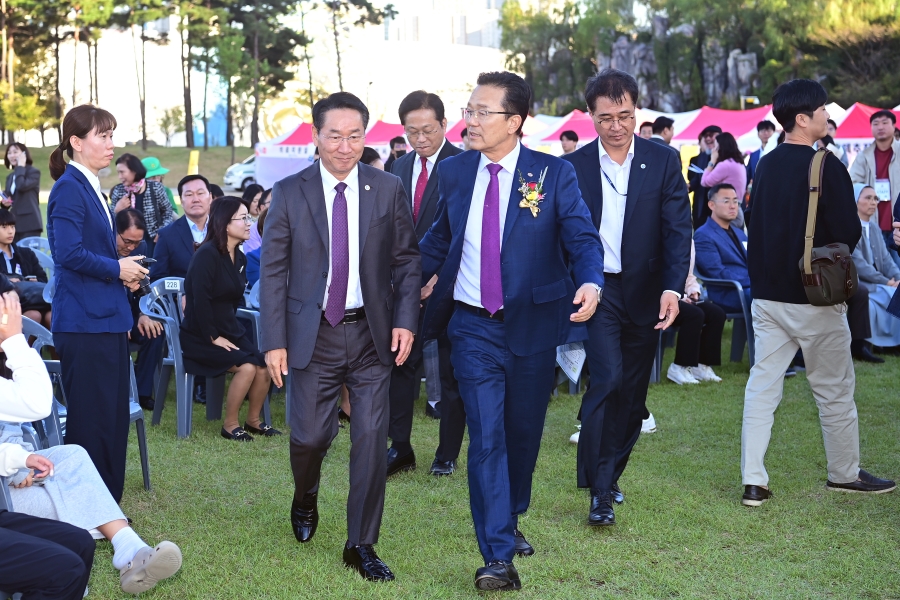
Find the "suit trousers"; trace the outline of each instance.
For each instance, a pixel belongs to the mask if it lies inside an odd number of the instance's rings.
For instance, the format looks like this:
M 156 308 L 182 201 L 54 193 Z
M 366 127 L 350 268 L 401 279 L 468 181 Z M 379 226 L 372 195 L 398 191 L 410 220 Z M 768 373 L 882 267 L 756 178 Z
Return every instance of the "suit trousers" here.
M 439 444 L 435 454 L 436 459 L 443 462 L 454 461 L 458 458 L 463 440 L 466 423 L 466 411 L 460 394 L 458 382 L 454 376 L 451 358 L 452 350 L 449 339 L 445 333 L 437 338 L 441 393 L 440 407 Z
M 84 447 L 116 502 L 121 502 L 124 488 L 126 455 L 130 418 L 130 366 L 127 333 L 80 333 L 58 332 L 53 335 L 60 362 L 63 388 L 68 410 L 65 443 Z
M 135 328 L 132 332 L 132 341 L 137 343 L 139 347 L 135 368 L 135 375 L 139 396 L 153 396 L 157 372 L 166 349 L 166 339 L 163 332 L 154 339 L 137 333 Z
M 322 462 L 338 431 L 337 406 L 335 400 L 344 384 L 348 387 L 352 418 L 349 426 L 351 443 L 349 470 L 350 487 L 347 508 L 348 541 L 355 545 L 377 543 L 383 514 L 387 464 L 385 448 L 387 436 L 391 366 L 380 363 L 367 321 L 364 317 L 358 322 L 332 326 L 324 321 L 320 324 L 311 363 L 304 369 L 292 369 L 290 460 L 295 483 L 295 497 L 298 501 L 306 493 L 317 493 Z
M 423 351 L 424 341 L 421 336 L 416 336 L 408 358 L 403 365 L 394 365 L 392 369 L 389 392 L 390 406 L 388 437 L 395 442 L 409 442 L 411 438 L 415 401 L 420 397 L 421 383 L 419 372 L 424 362 L 424 355 Z
M 83 597 L 91 574 L 96 544 L 91 535 L 86 530 L 59 521 L 44 519 L 16 512 L 0 511 L 0 590 L 10 594 L 20 592 L 27 600 L 79 600 Z
M 496 560 L 512 561 L 515 547 L 514 534 L 518 515 L 526 511 L 530 503 L 532 479 L 537 460 L 544 423 L 555 376 L 555 349 L 528 356 L 515 356 L 506 344 L 506 324 L 457 308 L 448 325 L 452 363 L 464 406 L 469 430 L 468 473 L 470 504 L 478 545 L 485 562 Z
M 854 399 L 855 373 L 850 351 L 850 334 L 845 313 L 846 305 L 826 306 L 782 303 L 768 300 L 754 300 L 752 307 L 756 348 L 756 362 L 751 369 L 745 392 L 741 450 L 741 466 L 743 485 L 766 486 L 769 479 L 763 463 L 770 439 L 775 412 L 782 398 L 784 374 L 799 347 L 803 351 L 807 377 L 818 407 L 824 442 L 829 480 L 836 483 L 847 483 L 857 480 L 859 469 L 859 449 L 858 416 Z
M 674 360 L 674 364 L 681 366 L 697 367 L 699 363 L 709 366 L 716 366 L 721 364 L 721 350 L 722 334 L 726 318 L 726 313 L 722 308 L 708 301 L 697 304 L 693 304 L 682 301 L 679 305 L 679 314 L 673 322 L 673 326 L 679 326 Z
M 588 340 L 585 344 L 591 384 L 582 399 L 581 414 L 582 425 L 577 452 L 578 487 L 609 491 L 627 465 L 631 452 L 639 437 L 642 419 L 647 416 L 646 399 L 650 375 L 660 333 L 652 325 L 636 325 L 629 316 L 625 304 L 621 278 L 608 278 L 597 313 L 588 321 Z
M 869 317 L 869 294 L 868 290 L 860 286 L 853 295 L 847 301 L 847 319 L 852 341 L 863 341 L 872 337 L 871 324 Z

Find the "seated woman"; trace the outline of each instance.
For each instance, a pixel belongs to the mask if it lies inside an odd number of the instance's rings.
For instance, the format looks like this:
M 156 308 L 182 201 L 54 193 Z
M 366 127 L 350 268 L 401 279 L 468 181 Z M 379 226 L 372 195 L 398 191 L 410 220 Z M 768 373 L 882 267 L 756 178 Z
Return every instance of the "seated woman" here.
M 224 438 L 239 441 L 250 441 L 254 439 L 248 432 L 266 436 L 278 435 L 282 433 L 260 420 L 260 413 L 270 386 L 270 380 L 263 356 L 249 338 L 236 317 L 236 310 L 241 304 L 246 283 L 246 257 L 237 247 L 248 238 L 252 221 L 241 198 L 226 196 L 212 203 L 205 239 L 193 255 L 184 283 L 186 302 L 180 335 L 185 371 L 212 379 L 230 371 L 234 375 L 227 393 L 225 417 L 221 434 Z M 249 390 L 249 409 L 243 428 L 239 427 L 239 410 Z
M 110 190 L 110 199 L 114 213 L 130 208 L 137 210 L 143 216 L 146 226 L 145 241 L 147 242 L 148 256 L 152 254 L 159 230 L 173 222 L 174 214 L 163 184 L 146 178 L 147 169 L 137 157 L 125 152 L 116 161 L 116 170 L 120 182 Z
M 6 275 L 13 284 L 23 281 L 32 281 L 46 284 L 48 280 L 47 274 L 39 264 L 37 256 L 30 248 L 17 246 L 14 242 L 16 234 L 16 216 L 10 211 L 0 211 L 0 249 L 4 260 L 0 260 L 0 274 Z M 49 304 L 42 301 L 30 303 L 23 300 L 23 314 L 27 317 L 49 329 L 51 321 L 51 310 Z
M 869 319 L 872 337 L 867 340 L 878 347 L 889 348 L 900 346 L 900 320 L 893 317 L 887 312 L 887 308 L 900 281 L 900 270 L 893 261 L 887 249 L 877 220 L 871 220 L 876 213 L 879 200 L 873 188 L 859 183 L 853 185 L 857 201 L 858 214 L 862 225 L 862 236 L 852 255 L 858 274 L 860 289 L 869 292 Z
M 111 541 L 114 549 L 113 566 L 120 570 L 120 584 L 124 592 L 136 594 L 154 587 L 158 581 L 172 576 L 180 569 L 182 558 L 180 549 L 172 542 L 164 541 L 152 549 L 136 534 L 110 493 L 85 450 L 79 445 L 56 446 L 35 452 L 23 439 L 21 424 L 0 420 L 0 475 L 8 476 L 12 502 L 16 512 L 41 518 L 64 522 L 84 530 L 96 529 L 100 535 Z M 0 418 L 23 421 L 47 417 L 52 405 L 52 385 L 42 361 L 35 351 L 29 349 L 22 333 L 21 310 L 15 293 L 5 293 L 0 301 L 0 338 L 8 359 L 7 365 L 14 371 L 15 383 L 4 379 L 0 388 Z M 75 594 L 46 595 L 41 597 L 81 598 L 90 573 L 90 563 L 86 563 L 87 574 L 75 588 Z M 51 565 L 42 565 L 42 577 L 53 577 Z M 0 517 L 0 530 L 4 521 Z

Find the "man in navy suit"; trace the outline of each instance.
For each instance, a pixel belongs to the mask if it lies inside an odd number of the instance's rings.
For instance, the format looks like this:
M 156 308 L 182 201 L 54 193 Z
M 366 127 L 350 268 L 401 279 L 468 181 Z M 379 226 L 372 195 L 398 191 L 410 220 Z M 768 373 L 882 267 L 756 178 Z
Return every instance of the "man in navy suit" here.
M 392 164 L 391 172 L 400 177 L 408 198 L 418 240 L 422 239 L 433 222 L 438 202 L 438 165 L 445 159 L 463 152 L 445 139 L 447 123 L 444 105 L 439 96 L 419 90 L 408 94 L 399 107 L 399 116 L 414 151 L 403 155 Z M 423 361 L 423 339 L 418 335 L 407 362 L 393 367 L 390 388 L 390 421 L 388 433 L 392 443 L 387 456 L 387 475 L 416 468 L 415 456 L 410 441 L 413 418 L 414 404 L 420 393 L 420 380 L 418 373 Z M 453 473 L 464 435 L 465 413 L 450 363 L 450 343 L 444 333 L 437 340 L 438 346 L 441 408 L 428 405 L 427 412 L 436 417 L 441 417 L 440 442 L 431 470 L 434 475 L 449 475 Z
M 744 231 L 732 225 L 740 209 L 740 201 L 734 188 L 729 184 L 722 183 L 710 189 L 708 205 L 711 211 L 711 218 L 695 231 L 694 238 L 696 257 L 696 266 L 700 274 L 711 278 L 736 280 L 742 285 L 747 304 L 752 303 L 746 245 L 747 237 Z M 729 312 L 741 312 L 741 302 L 736 290 L 711 287 L 707 291 L 709 299 Z
M 521 588 L 512 556 L 535 553 L 518 529 L 518 516 L 528 508 L 542 430 L 554 379 L 556 346 L 585 337 L 583 323 L 595 313 L 602 284 L 602 249 L 570 165 L 558 159 L 523 147 L 518 140 L 531 102 L 531 89 L 523 79 L 509 72 L 481 73 L 464 113 L 472 150 L 445 160 L 438 167 L 440 200 L 434 223 L 421 242 L 423 284 L 439 275 L 426 308 L 424 338 L 433 338 L 446 328 L 451 344 L 451 359 L 465 408 L 470 440 L 468 463 L 470 501 L 476 536 L 486 566 L 476 571 L 475 585 L 480 590 Z M 573 268 L 570 274 L 565 257 L 570 258 Z
M 574 165 L 581 191 L 603 244 L 605 286 L 598 314 L 588 322 L 587 359 L 591 377 L 590 386 L 582 400 L 581 417 L 582 425 L 578 446 L 578 486 L 592 490 L 588 525 L 612 525 L 616 522 L 612 503 L 625 500 L 617 484 L 641 430 L 642 420 L 649 417 L 645 401 L 660 329 L 667 329 L 676 318 L 689 267 L 691 231 L 690 205 L 678 155 L 670 147 L 634 136 L 638 86 L 632 75 L 608 68 L 588 81 L 584 95 L 599 138 L 564 158 Z
M 185 176 L 178 184 L 178 190 L 185 215 L 160 230 L 153 257 L 157 262 L 151 266 L 150 277 L 153 281 L 166 277 L 177 277 L 184 278 L 196 248 L 205 239 L 210 208 L 212 197 L 209 190 L 209 182 L 204 176 L 198 174 Z

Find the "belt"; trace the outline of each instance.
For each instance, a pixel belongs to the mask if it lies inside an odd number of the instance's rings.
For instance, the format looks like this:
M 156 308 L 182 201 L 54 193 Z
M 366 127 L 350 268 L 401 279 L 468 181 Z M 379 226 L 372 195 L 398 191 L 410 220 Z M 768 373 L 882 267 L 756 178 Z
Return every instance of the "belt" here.
M 502 308 L 492 315 L 489 311 L 481 307 L 474 306 L 458 301 L 456 303 L 459 308 L 482 317 L 491 319 L 495 321 L 504 322 L 504 311 Z
M 604 278 L 609 279 L 622 279 L 622 273 L 620 272 L 615 273 L 611 272 L 604 272 Z
M 355 323 L 365 318 L 365 310 L 363 306 L 359 308 L 351 309 L 346 310 L 342 319 L 338 324 L 350 324 Z M 325 316 L 325 312 L 323 311 L 321 319 L 322 322 L 327 323 L 328 322 Z

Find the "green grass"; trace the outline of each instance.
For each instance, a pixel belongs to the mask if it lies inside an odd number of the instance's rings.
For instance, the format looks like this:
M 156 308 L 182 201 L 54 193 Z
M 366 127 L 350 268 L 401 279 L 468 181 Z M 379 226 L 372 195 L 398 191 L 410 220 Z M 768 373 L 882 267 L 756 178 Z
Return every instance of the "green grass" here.
M 576 448 L 567 442 L 574 429 L 579 397 L 562 395 L 551 402 L 536 472 L 531 510 L 519 523 L 538 553 L 516 561 L 524 586 L 520 598 L 726 598 L 777 599 L 802 598 L 867 599 L 900 598 L 899 493 L 868 497 L 825 492 L 825 460 L 815 405 L 803 373 L 785 383 L 785 398 L 778 412 L 767 462 L 775 498 L 758 510 L 740 506 L 740 429 L 747 364 L 726 364 L 717 370 L 724 382 L 687 388 L 664 382 L 650 387 L 648 403 L 660 431 L 641 438 L 621 483 L 626 496 L 615 527 L 597 530 L 586 527 L 587 495 L 575 487 Z M 417 452 L 418 470 L 389 480 L 379 552 L 398 577 L 390 584 L 370 584 L 342 567 L 341 550 L 346 537 L 348 430 L 342 428 L 324 463 L 320 496 L 321 521 L 314 541 L 302 546 L 293 539 L 288 517 L 293 487 L 289 464 L 287 435 L 242 445 L 219 438 L 220 422 L 207 422 L 202 407 L 195 406 L 193 436 L 180 442 L 175 436 L 174 401 L 171 391 L 161 427 L 148 427 L 153 492 L 143 491 L 136 442 L 132 432 L 123 507 L 138 533 L 151 543 L 167 538 L 181 545 L 185 559 L 182 572 L 143 597 L 182 599 L 257 598 L 477 598 L 472 582 L 475 569 L 481 564 L 469 513 L 464 448 L 460 468 L 453 477 L 437 479 L 427 473 L 438 438 L 438 423 L 425 418 L 422 398 L 417 409 L 412 442 Z M 900 359 L 890 357 L 884 366 L 856 365 L 863 467 L 880 476 L 900 476 L 895 385 Z M 111 544 L 100 542 L 91 583 L 91 598 L 121 598 L 117 572 L 111 566 Z M 283 395 L 274 399 L 275 425 L 284 429 Z

